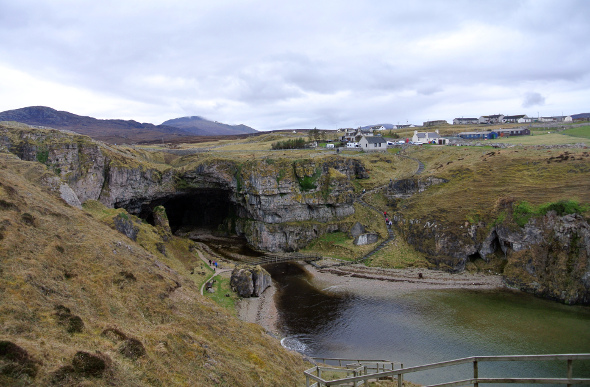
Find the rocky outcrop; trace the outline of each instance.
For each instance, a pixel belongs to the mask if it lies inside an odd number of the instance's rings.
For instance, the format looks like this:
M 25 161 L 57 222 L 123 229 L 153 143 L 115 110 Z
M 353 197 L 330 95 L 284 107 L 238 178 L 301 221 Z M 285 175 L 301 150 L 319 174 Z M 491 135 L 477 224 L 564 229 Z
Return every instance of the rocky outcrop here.
M 0 145 L 25 160 L 42 162 L 68 186 L 58 188 L 65 200 L 76 206 L 89 200 L 97 200 L 109 207 L 124 208 L 131 214 L 156 220 L 158 216 L 151 211 L 159 205 L 167 206 L 172 199 L 182 197 L 187 202 L 199 203 L 191 214 L 168 216 L 178 222 L 188 219 L 193 225 L 216 221 L 213 230 L 227 217 L 223 223 L 225 232 L 243 235 L 254 248 L 271 251 L 294 251 L 325 232 L 335 231 L 339 226 L 328 225 L 354 213 L 354 187 L 351 181 L 369 177 L 360 160 L 335 156 L 304 160 L 275 159 L 239 161 L 224 159 L 208 159 L 178 169 L 146 163 L 133 150 L 112 147 L 86 137 L 50 129 L 44 130 L 25 127 L 15 130 L 3 130 L 0 125 Z M 197 211 L 204 207 L 215 210 L 224 209 L 227 213 L 220 216 L 211 212 L 200 219 Z M 176 205 L 175 211 L 184 211 L 183 205 Z M 206 200 L 198 199 L 205 194 Z
M 259 265 L 255 266 L 239 265 L 232 272 L 230 281 L 230 285 L 235 292 L 241 297 L 245 298 L 254 297 L 259 297 L 265 289 L 272 285 L 272 280 L 269 273 Z
M 366 233 L 368 234 L 363 234 L 359 235 L 353 240 L 353 244 L 358 246 L 359 245 L 366 245 L 376 243 L 380 237 L 376 234 L 372 233 Z
M 164 206 L 156 206 L 153 210 L 154 224 L 156 227 L 160 227 L 166 234 L 170 234 L 172 233 L 169 222 L 166 212 L 166 210 Z
M 422 192 L 431 186 L 445 183 L 449 180 L 433 177 L 426 177 L 424 178 L 413 178 L 391 181 L 387 188 L 386 195 L 391 198 L 407 198 L 417 193 Z
M 260 250 L 274 252 L 292 252 L 304 247 L 317 237 L 324 234 L 337 231 L 346 231 L 346 224 L 339 223 L 328 223 L 304 222 L 297 224 L 270 224 L 258 221 L 244 220 L 238 220 L 236 223 L 236 232 L 246 237 L 250 244 Z
M 587 220 L 577 214 L 560 216 L 551 210 L 546 215 L 532 218 L 523 228 L 508 220 L 496 225 L 490 226 L 481 221 L 477 224 L 447 225 L 436 221 L 406 220 L 397 215 L 393 217 L 404 238 L 418 250 L 426 254 L 429 261 L 440 268 L 455 272 L 463 271 L 469 262 L 479 258 L 488 263 L 492 260 L 502 260 L 503 274 L 508 284 L 537 295 L 570 304 L 590 304 L 590 226 Z

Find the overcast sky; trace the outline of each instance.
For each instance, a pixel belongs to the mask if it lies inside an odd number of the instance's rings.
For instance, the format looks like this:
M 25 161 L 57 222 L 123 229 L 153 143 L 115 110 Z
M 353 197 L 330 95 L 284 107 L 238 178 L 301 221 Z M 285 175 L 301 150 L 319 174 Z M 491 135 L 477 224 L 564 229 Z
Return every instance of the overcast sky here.
M 421 123 L 427 120 L 473 117 L 492 114 L 543 116 L 590 112 L 590 0 L 547 0 L 341 1 L 319 0 L 276 1 L 256 0 L 92 0 L 0 0 L 0 111 L 39 105 L 98 118 L 119 118 L 159 124 L 168 119 L 195 115 L 230 124 L 245 124 L 260 130 L 314 127 L 332 129 L 382 123 Z

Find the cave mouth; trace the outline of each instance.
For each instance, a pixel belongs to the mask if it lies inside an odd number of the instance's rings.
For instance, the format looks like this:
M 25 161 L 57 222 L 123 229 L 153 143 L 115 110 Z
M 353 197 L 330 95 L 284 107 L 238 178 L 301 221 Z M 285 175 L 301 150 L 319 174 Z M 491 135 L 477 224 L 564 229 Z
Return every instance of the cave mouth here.
M 178 230 L 186 231 L 200 230 L 213 234 L 221 232 L 235 232 L 234 227 L 228 230 L 227 224 L 227 220 L 236 217 L 236 205 L 230 201 L 230 192 L 218 189 L 203 189 L 189 192 L 168 197 L 152 202 L 142 210 L 140 216 L 150 223 L 154 224 L 153 214 L 152 212 L 154 207 L 161 205 L 165 208 L 171 230 L 175 234 Z M 230 222 L 229 226 L 233 226 Z

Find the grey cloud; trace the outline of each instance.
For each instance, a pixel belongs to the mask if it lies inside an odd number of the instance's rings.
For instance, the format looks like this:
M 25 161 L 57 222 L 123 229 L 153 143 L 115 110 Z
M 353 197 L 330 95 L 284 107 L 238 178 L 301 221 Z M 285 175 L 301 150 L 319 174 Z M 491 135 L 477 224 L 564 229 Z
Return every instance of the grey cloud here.
M 523 100 L 522 107 L 527 108 L 537 106 L 541 106 L 545 104 L 545 97 L 540 94 L 541 93 L 535 92 L 530 92 L 526 93 Z
M 561 92 L 590 89 L 590 46 L 586 44 L 590 31 L 590 2 L 571 0 L 555 2 L 499 0 L 492 2 L 476 2 L 464 0 L 406 2 L 385 0 L 361 2 L 310 1 L 274 3 L 265 0 L 214 2 L 177 1 L 170 3 L 105 1 L 90 3 L 75 1 L 6 0 L 0 3 L 0 63 L 38 77 L 108 97 L 112 96 L 149 106 L 163 116 L 179 107 L 189 115 L 201 115 L 201 108 L 213 119 L 231 118 L 233 122 L 255 121 L 265 128 L 281 123 L 314 127 L 324 125 L 347 126 L 360 120 L 421 122 L 441 113 L 443 104 L 449 115 L 463 115 L 464 105 L 485 115 L 488 104 L 504 101 L 506 112 L 516 110 L 513 98 L 538 87 L 553 96 Z M 545 102 L 540 93 L 529 93 L 524 96 L 523 107 L 535 106 Z M 470 36 L 481 32 L 487 42 L 471 42 Z M 144 81 L 151 79 L 169 79 L 172 84 Z M 559 110 L 576 109 L 576 106 L 559 106 Z M 427 45 L 431 41 L 441 42 L 441 47 Z

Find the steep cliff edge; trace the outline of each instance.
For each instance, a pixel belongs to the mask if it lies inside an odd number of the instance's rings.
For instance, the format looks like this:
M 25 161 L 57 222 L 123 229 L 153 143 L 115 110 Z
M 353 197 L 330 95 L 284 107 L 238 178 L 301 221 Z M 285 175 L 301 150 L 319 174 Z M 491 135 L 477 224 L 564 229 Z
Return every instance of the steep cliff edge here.
M 147 219 L 151 218 L 154 206 L 163 205 L 167 211 L 188 212 L 184 214 L 168 214 L 176 229 L 182 226 L 206 226 L 217 230 L 244 235 L 251 245 L 258 249 L 273 251 L 290 251 L 298 249 L 323 232 L 333 231 L 339 227 L 324 225 L 339 220 L 354 213 L 352 180 L 368 177 L 360 160 L 332 156 L 306 160 L 269 159 L 244 161 L 209 157 L 197 158 L 181 168 L 174 168 L 165 164 L 150 163 L 131 148 L 112 147 L 83 136 L 50 129 L 34 129 L 23 125 L 18 127 L 0 126 L 0 148 L 11 152 L 28 161 L 38 161 L 44 164 L 72 188 L 80 201 L 97 200 L 109 207 L 123 208 Z M 293 223 L 299 223 L 297 229 L 306 231 L 297 233 L 297 238 L 292 237 Z
M 520 204 L 511 198 L 503 198 L 490 208 L 485 221 L 469 222 L 449 222 L 448 219 L 434 213 L 426 218 L 406 218 L 401 210 L 391 216 L 398 231 L 414 248 L 425 254 L 429 262 L 440 269 L 457 272 L 478 267 L 502 274 L 507 284 L 542 297 L 570 304 L 590 304 L 590 226 L 588 220 L 578 213 L 569 213 L 563 210 L 563 201 L 553 205 L 555 210 L 550 209 L 542 213 L 530 214 L 523 218 L 518 212 Z M 390 185 L 388 192 L 390 199 L 395 202 L 401 196 L 409 197 L 434 184 L 445 184 L 444 180 L 433 181 L 430 177 Z M 399 187 L 405 187 L 402 194 Z

